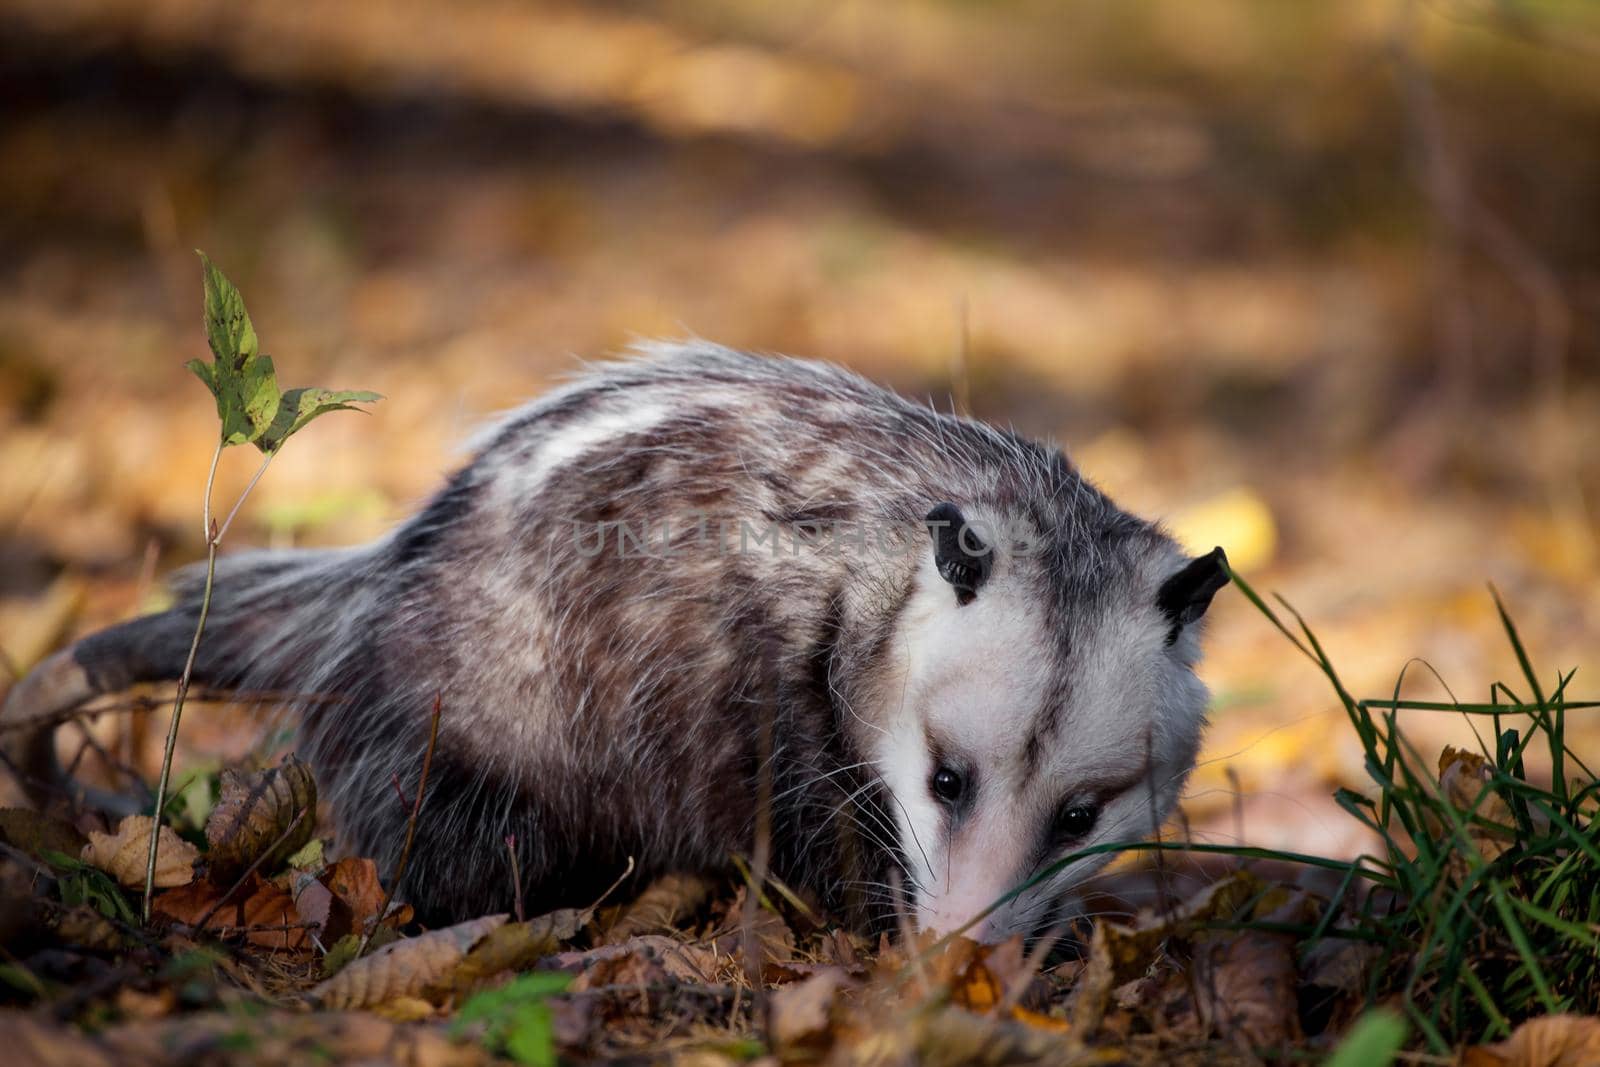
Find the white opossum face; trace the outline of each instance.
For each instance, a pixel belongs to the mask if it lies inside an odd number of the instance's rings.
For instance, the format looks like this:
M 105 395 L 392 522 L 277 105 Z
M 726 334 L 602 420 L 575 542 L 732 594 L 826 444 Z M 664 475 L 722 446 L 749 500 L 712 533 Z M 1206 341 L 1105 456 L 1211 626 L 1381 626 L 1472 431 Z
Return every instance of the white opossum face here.
M 1070 854 L 1099 844 L 1142 840 L 1167 816 L 1195 759 L 1207 695 L 1190 668 L 1198 650 L 1192 626 L 1226 578 L 1219 551 L 1188 563 L 1165 543 L 1145 559 L 1132 559 L 1097 595 L 1073 602 L 1070 625 L 1041 598 L 1051 560 L 995 554 L 979 559 L 936 531 L 901 620 L 892 675 L 900 686 L 874 753 L 898 824 L 911 904 L 920 927 L 943 933 L 961 929 L 1005 895 Z M 1004 904 L 964 932 L 982 941 L 1039 930 L 1055 919 L 1072 888 L 1110 858 L 1104 853 L 1082 858 Z M 961 517 L 943 504 L 943 520 Z M 970 539 L 964 549 L 987 547 Z

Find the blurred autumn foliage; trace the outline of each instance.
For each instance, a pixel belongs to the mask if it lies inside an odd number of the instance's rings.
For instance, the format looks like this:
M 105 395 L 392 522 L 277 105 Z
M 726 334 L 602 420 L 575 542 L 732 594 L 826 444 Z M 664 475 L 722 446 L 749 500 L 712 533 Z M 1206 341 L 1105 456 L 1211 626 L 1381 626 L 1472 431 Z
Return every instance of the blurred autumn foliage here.
M 435 488 L 474 424 L 635 336 L 685 334 L 842 361 L 912 393 L 1063 442 L 1085 469 L 1130 508 L 1163 517 L 1197 549 L 1221 542 L 1258 586 L 1291 592 L 1356 689 L 1383 693 L 1412 655 L 1474 697 L 1511 669 L 1485 582 L 1495 582 L 1542 662 L 1579 670 L 1573 693 L 1588 696 L 1600 658 L 1600 9 L 1568 0 L 1085 2 L 909 0 L 608 0 L 346 0 L 0 0 L 0 648 L 19 670 L 66 637 L 129 615 L 158 596 L 158 575 L 203 553 L 196 501 L 215 433 L 211 406 L 182 365 L 204 351 L 191 248 L 206 247 L 241 285 L 286 377 L 374 388 L 390 398 L 367 419 L 320 422 L 253 496 L 231 543 L 338 543 L 376 536 Z M 1217 606 L 1205 674 L 1217 694 L 1215 727 L 1187 806 L 1194 835 L 1347 856 L 1368 845 L 1328 799 L 1332 785 L 1361 783 L 1361 752 L 1314 676 L 1236 596 Z M 160 724 L 104 725 L 113 755 L 146 769 L 159 747 Z M 245 746 L 235 721 L 195 719 L 193 748 L 228 758 Z M 1418 748 L 1471 741 L 1459 721 L 1417 717 Z M 253 469 L 224 463 L 217 496 L 231 500 Z M 1406 674 L 1407 696 L 1442 693 L 1429 669 Z M 1575 714 L 1573 747 L 1600 736 Z

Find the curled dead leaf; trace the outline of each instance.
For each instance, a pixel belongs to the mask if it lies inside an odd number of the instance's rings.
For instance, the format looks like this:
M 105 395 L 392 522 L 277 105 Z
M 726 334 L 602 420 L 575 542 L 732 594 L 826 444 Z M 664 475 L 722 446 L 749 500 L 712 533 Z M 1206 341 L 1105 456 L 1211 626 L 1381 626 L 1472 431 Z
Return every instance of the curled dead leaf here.
M 227 769 L 221 773 L 221 796 L 206 822 L 205 833 L 210 846 L 209 861 L 219 869 L 237 869 L 249 865 L 269 849 L 273 852 L 262 865 L 268 871 L 304 846 L 313 835 L 317 789 L 310 769 L 291 754 L 279 765 L 250 775 Z
M 1516 837 L 1515 822 L 1507 803 L 1492 785 L 1493 768 L 1484 756 L 1445 745 L 1439 759 L 1439 782 L 1444 799 L 1467 821 L 1465 832 L 1476 851 L 1486 861 L 1493 861 L 1510 848 Z M 1450 832 L 1450 827 L 1435 824 L 1432 831 L 1441 836 Z
M 1462 1059 L 1462 1067 L 1591 1067 L 1600 1062 L 1600 1017 L 1561 1014 L 1532 1019 L 1520 1024 L 1508 1039 L 1493 1045 L 1472 1047 L 1466 1050 Z
M 496 929 L 506 924 L 508 917 L 502 914 L 479 918 L 390 944 L 350 963 L 309 993 L 312 1004 L 335 1009 L 371 1007 L 402 997 L 416 997 L 439 983 L 466 957 L 470 950 Z
M 144 814 L 124 817 L 113 834 L 91 832 L 81 854 L 82 859 L 109 874 L 125 887 L 142 887 L 145 879 L 149 837 L 153 820 Z M 199 854 L 195 847 L 182 839 L 169 827 L 162 825 L 158 833 L 157 856 L 154 885 L 160 889 L 186 885 L 194 879 L 194 866 Z

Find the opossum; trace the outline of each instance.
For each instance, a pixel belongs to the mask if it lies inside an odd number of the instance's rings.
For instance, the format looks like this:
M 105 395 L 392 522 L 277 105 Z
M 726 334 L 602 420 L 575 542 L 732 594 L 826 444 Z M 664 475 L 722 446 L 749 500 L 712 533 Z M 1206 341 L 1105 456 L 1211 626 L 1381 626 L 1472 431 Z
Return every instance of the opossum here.
M 1118 509 L 1057 448 L 910 401 L 831 364 L 743 353 L 696 341 L 642 346 L 628 358 L 596 365 L 490 428 L 470 460 L 418 514 L 375 543 L 359 548 L 241 553 L 222 557 L 194 678 L 208 686 L 288 693 L 299 746 L 331 800 L 342 847 L 393 870 L 408 821 L 392 780 L 415 793 L 435 699 L 441 725 L 402 895 L 431 923 L 512 909 L 514 849 L 526 913 L 589 902 L 632 860 L 640 874 L 717 869 L 764 843 L 773 875 L 861 927 L 901 920 L 990 940 L 1049 925 L 1104 855 L 1080 859 L 968 925 L 1003 896 L 1076 849 L 1143 837 L 1169 813 L 1195 761 L 1208 697 L 1195 673 L 1201 617 L 1228 574 L 1222 549 L 1191 559 L 1156 525 Z M 12 690 L 0 721 L 56 716 L 98 694 L 180 675 L 196 623 L 202 578 L 191 569 L 175 581 L 175 607 L 90 635 L 51 657 Z M 36 764 L 50 747 L 40 734 L 28 753 Z

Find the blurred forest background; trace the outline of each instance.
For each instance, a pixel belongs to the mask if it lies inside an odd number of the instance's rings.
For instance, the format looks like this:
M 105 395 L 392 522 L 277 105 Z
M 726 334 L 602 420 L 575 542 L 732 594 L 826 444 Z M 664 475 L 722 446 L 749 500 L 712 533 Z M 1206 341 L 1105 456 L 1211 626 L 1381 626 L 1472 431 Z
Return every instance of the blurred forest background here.
M 1600 692 L 1600 6 L 1574 0 L 1076 0 L 606 0 L 581 4 L 525 0 L 0 0 L 0 647 L 18 670 L 67 637 L 128 616 L 156 598 L 161 574 L 204 555 L 199 500 L 217 424 L 210 399 L 181 364 L 203 354 L 197 246 L 238 283 L 285 382 L 383 391 L 373 415 L 320 421 L 273 463 L 227 546 L 341 543 L 374 537 L 414 509 L 461 458 L 460 443 L 482 419 L 639 336 L 680 335 L 833 359 L 920 396 L 1057 440 L 1126 507 L 1166 519 L 1198 550 L 1220 542 L 1258 587 L 1280 591 L 1308 616 L 1357 695 L 1387 695 L 1408 658 L 1421 657 L 1466 700 L 1516 673 L 1486 586 L 1496 583 L 1547 676 L 1578 666 L 1574 697 Z M 1359 748 L 1323 682 L 1238 594 L 1218 598 L 1204 674 L 1216 692 L 1215 728 L 1187 807 L 1197 837 L 1347 854 L 1367 846 L 1327 793 L 1363 780 Z M 1419 714 L 1408 721 L 1421 751 L 1472 738 L 1462 722 Z M 148 767 L 163 730 L 107 724 L 109 742 Z M 242 449 L 226 459 L 216 499 L 230 502 L 255 468 Z M 196 713 L 185 738 L 199 747 L 238 737 Z M 1403 690 L 1423 698 L 1443 692 L 1426 667 L 1412 665 Z

